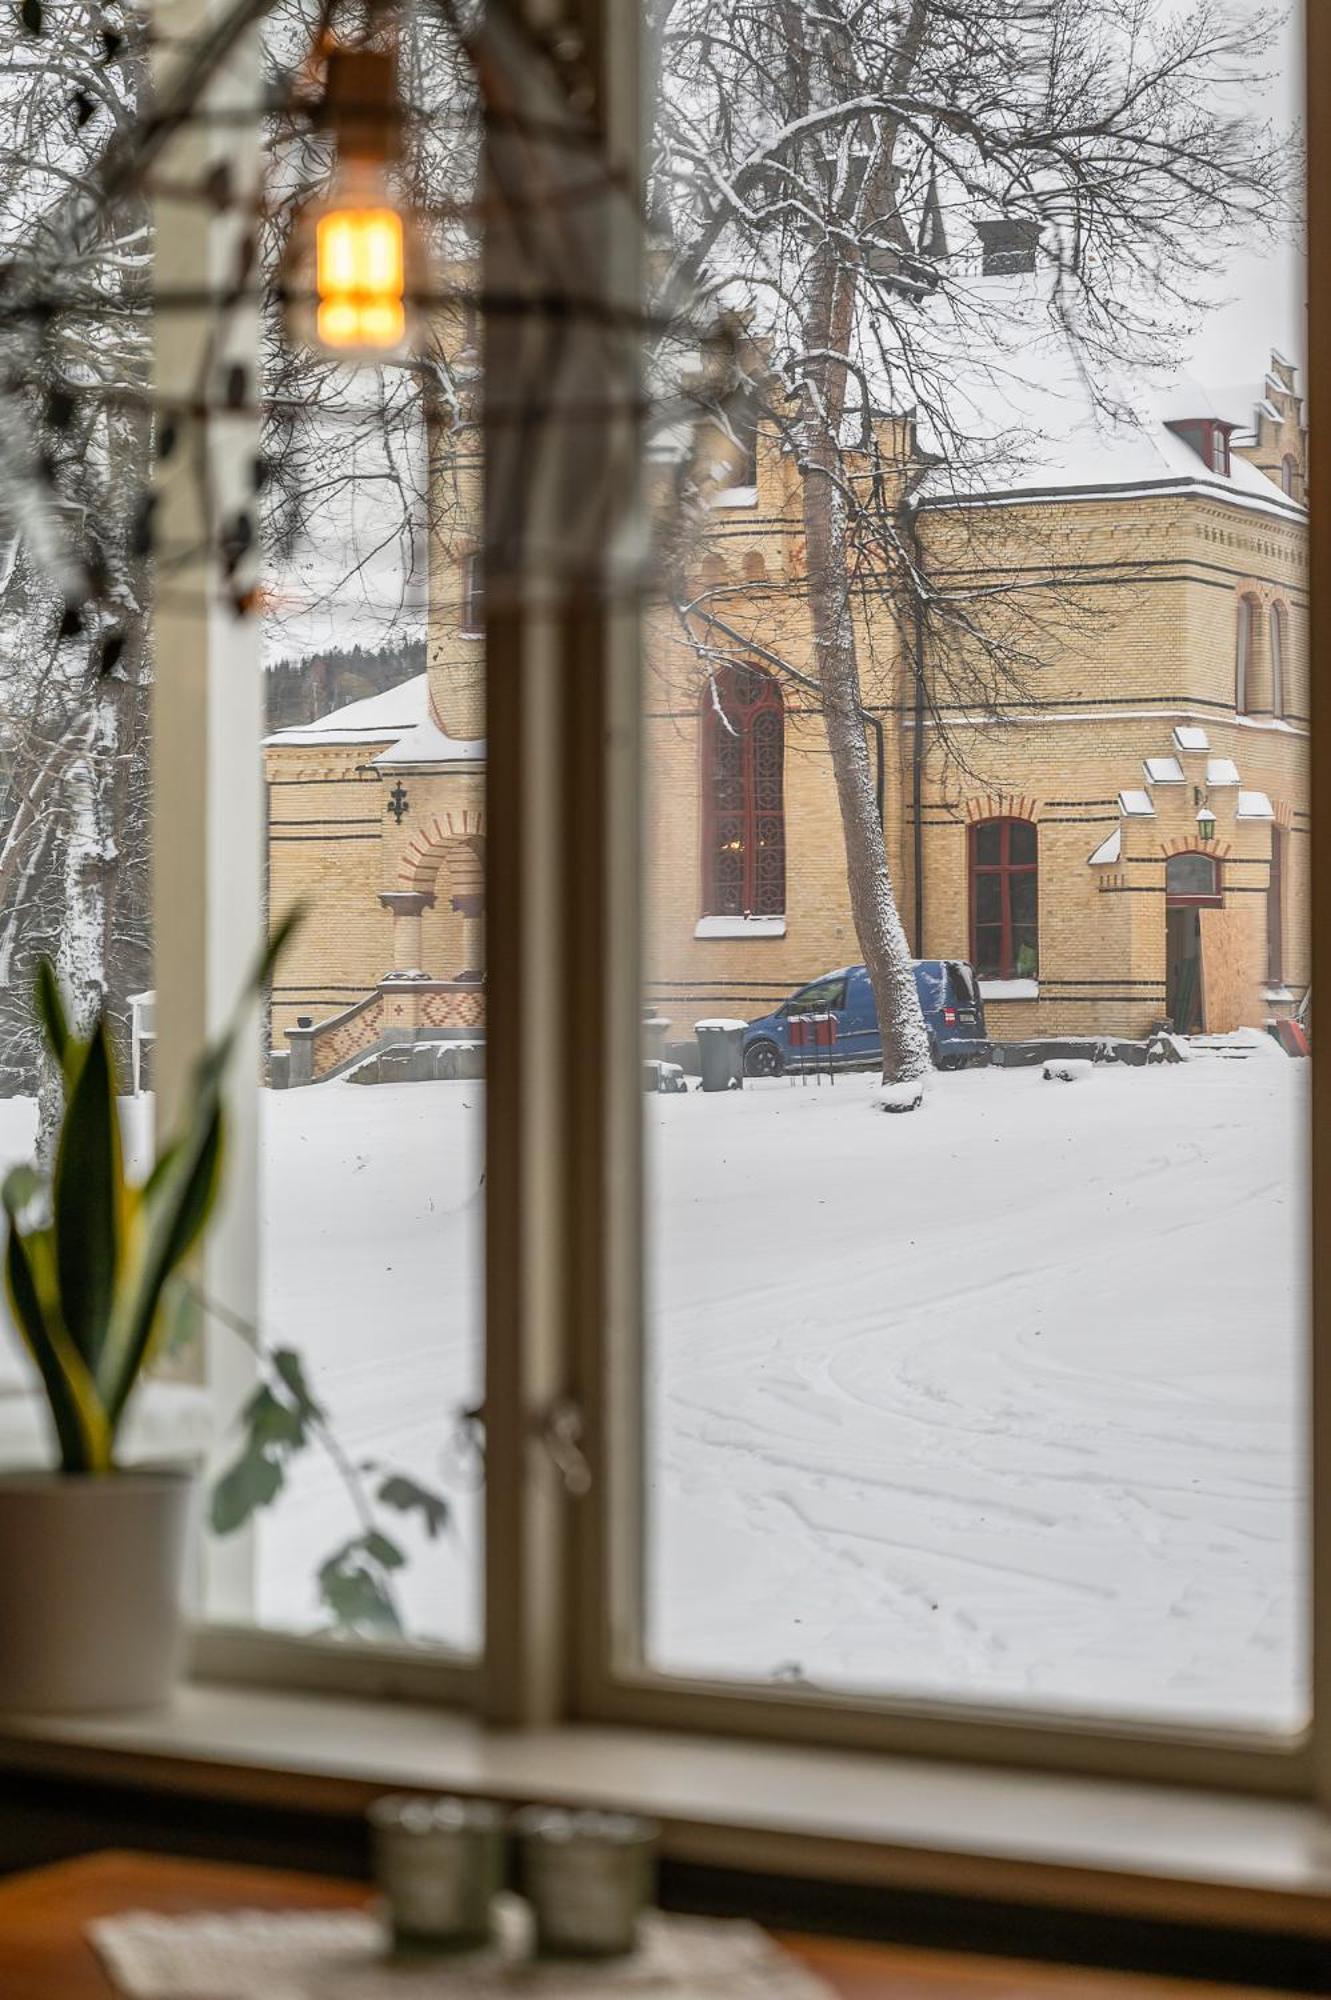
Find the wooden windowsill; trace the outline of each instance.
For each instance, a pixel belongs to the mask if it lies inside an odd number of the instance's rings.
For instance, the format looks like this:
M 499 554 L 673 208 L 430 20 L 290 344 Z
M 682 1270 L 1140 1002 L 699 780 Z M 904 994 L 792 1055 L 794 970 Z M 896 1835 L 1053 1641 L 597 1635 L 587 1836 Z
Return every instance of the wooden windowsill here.
M 1331 1823 L 1311 1804 L 629 1729 L 576 1726 L 526 1733 L 488 1731 L 470 1717 L 437 1709 L 196 1684 L 185 1687 L 168 1712 L 120 1717 L 0 1719 L 0 1768 L 346 1815 L 383 1790 L 405 1788 L 631 1807 L 662 1821 L 664 1852 L 673 1859 L 753 1872 L 1320 1937 L 1331 1937 Z

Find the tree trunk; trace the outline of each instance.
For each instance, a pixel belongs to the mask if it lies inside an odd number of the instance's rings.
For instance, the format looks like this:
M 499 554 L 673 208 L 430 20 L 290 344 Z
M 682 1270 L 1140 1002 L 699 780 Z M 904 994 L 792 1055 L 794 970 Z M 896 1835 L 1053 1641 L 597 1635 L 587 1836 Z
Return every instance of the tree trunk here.
M 874 992 L 882 1038 L 884 1082 L 891 1085 L 919 1083 L 931 1072 L 929 1045 L 908 944 L 897 907 L 878 807 L 864 719 L 850 596 L 850 570 L 844 507 L 838 483 L 840 453 L 824 422 L 814 415 L 807 423 L 803 499 L 809 597 L 825 728 L 836 786 L 845 847 L 850 904 L 859 945 Z

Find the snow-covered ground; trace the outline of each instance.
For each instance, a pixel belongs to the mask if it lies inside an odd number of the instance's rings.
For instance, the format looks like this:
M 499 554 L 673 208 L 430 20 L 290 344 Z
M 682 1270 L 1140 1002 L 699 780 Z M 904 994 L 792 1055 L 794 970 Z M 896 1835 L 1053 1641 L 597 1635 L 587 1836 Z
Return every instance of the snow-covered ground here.
M 1102 1069 L 1071 1087 L 1023 1070 L 935 1078 L 923 1113 L 891 1120 L 874 1111 L 872 1079 L 752 1085 L 736 1096 L 648 1097 L 650 1201 L 648 1654 L 668 1672 L 807 1681 L 824 1686 L 1290 1726 L 1302 1717 L 1306 1255 L 1303 1208 L 1307 1067 L 1278 1055 L 1147 1070 Z M 358 1458 L 388 1459 L 444 1486 L 457 1512 L 442 1543 L 411 1542 L 406 1602 L 416 1631 L 465 1645 L 477 1636 L 479 1529 L 474 1466 L 455 1444 L 455 1412 L 479 1400 L 480 1085 L 330 1085 L 264 1098 L 265 1330 L 304 1348 L 343 1439 Z M 259 1536 L 258 1607 L 266 1622 L 314 1624 L 313 1566 L 353 1524 L 331 1468 L 309 1463 Z M 0 1153 L 18 1151 L 22 1112 L 0 1106 Z

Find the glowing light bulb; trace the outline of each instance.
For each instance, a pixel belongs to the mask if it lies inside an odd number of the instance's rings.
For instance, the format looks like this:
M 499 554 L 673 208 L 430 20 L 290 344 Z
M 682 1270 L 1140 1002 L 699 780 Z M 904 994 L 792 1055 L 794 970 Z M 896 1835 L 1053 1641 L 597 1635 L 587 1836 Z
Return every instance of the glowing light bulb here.
M 319 217 L 315 227 L 316 249 L 317 334 L 321 342 L 332 351 L 389 351 L 401 345 L 406 333 L 405 284 L 405 233 L 401 213 L 382 202 L 373 205 L 350 201 L 330 207 Z

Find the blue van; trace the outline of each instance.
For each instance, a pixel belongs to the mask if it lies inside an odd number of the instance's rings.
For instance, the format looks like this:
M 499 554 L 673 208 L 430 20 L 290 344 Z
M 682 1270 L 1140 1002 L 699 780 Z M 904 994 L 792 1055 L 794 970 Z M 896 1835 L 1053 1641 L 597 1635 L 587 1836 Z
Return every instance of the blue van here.
M 743 1045 L 745 1075 L 776 1078 L 790 1069 L 827 1065 L 829 1054 L 837 1067 L 867 1067 L 881 1063 L 882 1050 L 873 991 L 864 965 L 855 965 L 824 975 L 798 990 L 774 1012 L 747 1024 Z M 914 963 L 915 977 L 934 1064 L 941 1070 L 989 1062 L 991 1053 L 978 981 L 971 965 L 960 961 L 925 960 Z M 809 1033 L 798 1017 L 828 1012 L 835 1018 L 835 1038 L 830 1051 L 806 1045 Z

